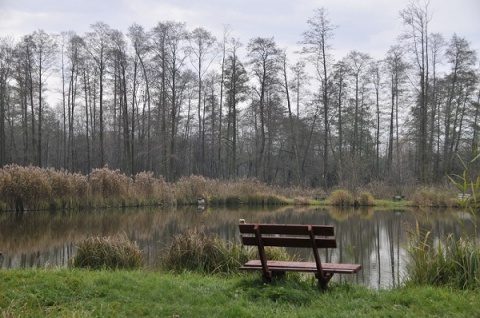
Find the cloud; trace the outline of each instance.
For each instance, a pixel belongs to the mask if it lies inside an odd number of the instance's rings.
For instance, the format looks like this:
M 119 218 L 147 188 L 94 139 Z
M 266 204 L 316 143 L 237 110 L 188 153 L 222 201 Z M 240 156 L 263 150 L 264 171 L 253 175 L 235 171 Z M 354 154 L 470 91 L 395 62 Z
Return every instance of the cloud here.
M 207 0 L 203 1 L 185 0 L 46 0 L 39 1 L 23 0 L 0 0 L 0 36 L 13 35 L 17 38 L 39 29 L 54 33 L 71 30 L 81 34 L 90 30 L 90 25 L 100 20 L 114 28 L 125 32 L 134 23 L 140 24 L 147 30 L 153 28 L 158 22 L 170 20 L 186 23 L 189 30 L 200 26 L 212 32 L 218 38 L 222 38 L 224 25 L 229 24 L 232 28 L 231 36 L 238 38 L 245 46 L 252 37 L 274 37 L 279 46 L 292 48 L 296 46 L 307 26 L 306 21 L 313 16 L 314 10 L 323 6 L 328 10 L 331 23 L 338 26 L 332 44 L 338 59 L 352 49 L 368 53 L 380 59 L 391 45 L 395 44 L 402 29 L 402 23 L 399 17 L 399 11 L 407 6 L 409 0 L 297 0 Z M 430 8 L 434 15 L 431 24 L 431 31 L 441 33 L 448 39 L 454 32 L 472 42 L 472 48 L 480 49 L 480 29 L 477 15 L 480 11 L 480 0 L 430 0 Z

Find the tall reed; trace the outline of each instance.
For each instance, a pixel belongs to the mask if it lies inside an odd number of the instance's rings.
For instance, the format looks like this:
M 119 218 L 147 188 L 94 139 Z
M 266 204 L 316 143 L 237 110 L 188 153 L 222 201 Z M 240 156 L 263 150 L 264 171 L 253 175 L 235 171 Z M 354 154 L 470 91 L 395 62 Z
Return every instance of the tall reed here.
M 462 289 L 473 289 L 480 288 L 480 244 L 477 227 L 478 221 L 477 211 L 480 185 L 480 179 L 478 176 L 476 182 L 467 182 L 466 172 L 461 176 L 449 177 L 453 184 L 464 194 L 471 193 L 472 199 L 458 198 L 460 205 L 464 207 L 465 212 L 470 214 L 472 223 L 474 226 L 474 234 L 468 234 L 464 230 L 460 237 L 450 234 L 435 241 L 431 239 L 431 232 L 422 232 L 417 222 L 415 230 L 411 232 L 408 250 L 409 254 L 409 260 L 407 265 L 408 283 L 413 284 L 421 284 L 444 285 Z M 464 228 L 464 222 L 469 222 L 464 220 L 458 219 L 459 224 Z M 425 198 L 433 196 L 430 191 L 428 195 L 421 195 Z
M 72 261 L 73 267 L 95 269 L 138 269 L 145 265 L 145 259 L 142 251 L 136 243 L 130 241 L 125 233 L 113 236 L 103 237 L 89 237 L 78 244 L 76 254 Z
M 197 228 L 195 227 L 175 236 L 168 250 L 162 259 L 162 266 L 166 269 L 180 272 L 185 270 L 206 273 L 230 273 L 234 272 L 249 259 L 258 258 L 257 249 L 243 246 L 233 242 L 224 240 L 215 234 L 207 233 L 204 227 Z M 278 260 L 292 260 L 295 258 L 288 254 L 284 248 L 272 248 L 270 247 L 265 249 L 269 259 Z
M 0 171 L 0 198 L 12 209 L 19 211 L 42 208 L 48 206 L 51 192 L 51 185 L 48 176 L 45 172 L 45 170 L 34 166 L 24 167 L 16 165 L 6 165 Z
M 355 202 L 354 196 L 347 190 L 343 190 L 339 189 L 341 190 L 336 190 L 332 192 L 328 199 L 331 205 L 338 206 L 353 206 Z
M 409 260 L 407 264 L 407 284 L 418 285 L 439 285 L 448 286 L 461 289 L 471 289 L 480 288 L 480 247 L 477 237 L 467 236 L 457 238 L 451 234 L 434 242 L 431 238 L 431 232 L 422 232 L 417 224 L 416 228 L 411 234 L 408 250 Z
M 454 207 L 458 206 L 459 201 L 455 197 L 455 195 L 449 192 L 431 188 L 424 187 L 415 192 L 412 197 L 412 205 L 419 207 Z
M 204 228 L 191 228 L 185 232 L 175 236 L 167 252 L 162 259 L 162 263 L 163 267 L 169 270 L 180 271 L 197 271 L 205 273 L 228 273 L 236 271 L 238 267 L 248 260 L 252 256 L 253 250 L 244 248 L 232 242 L 227 242 L 221 239 L 218 235 L 206 233 Z

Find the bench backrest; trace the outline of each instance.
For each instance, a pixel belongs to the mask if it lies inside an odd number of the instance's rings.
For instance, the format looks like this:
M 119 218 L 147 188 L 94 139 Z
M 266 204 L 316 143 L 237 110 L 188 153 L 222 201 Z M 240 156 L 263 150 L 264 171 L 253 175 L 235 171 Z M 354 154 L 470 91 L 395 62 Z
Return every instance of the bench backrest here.
M 300 248 L 311 248 L 315 246 L 317 248 L 336 248 L 336 241 L 334 237 L 334 227 L 326 225 L 304 225 L 282 224 L 239 224 L 239 228 L 243 245 L 248 246 L 258 246 L 258 242 L 256 225 L 258 229 L 258 233 L 261 237 L 262 245 L 265 246 L 289 247 Z M 310 234 L 309 227 L 311 228 L 315 242 L 313 242 Z

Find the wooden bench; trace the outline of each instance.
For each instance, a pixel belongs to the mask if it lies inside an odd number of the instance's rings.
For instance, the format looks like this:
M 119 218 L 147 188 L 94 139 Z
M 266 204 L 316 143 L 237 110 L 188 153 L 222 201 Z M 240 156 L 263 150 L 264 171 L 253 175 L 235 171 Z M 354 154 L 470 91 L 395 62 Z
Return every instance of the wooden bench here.
M 318 280 L 318 285 L 319 289 L 325 290 L 329 281 L 335 273 L 342 274 L 353 274 L 358 272 L 362 269 L 360 264 L 344 264 L 322 263 L 318 251 L 319 248 L 336 248 L 336 240 L 334 236 L 334 227 L 326 225 L 303 225 L 281 224 L 250 224 L 244 223 L 240 220 L 239 228 L 242 242 L 244 246 L 257 246 L 259 254 L 260 260 L 250 260 L 239 268 L 243 270 L 262 271 L 264 278 L 269 282 L 273 276 L 283 276 L 287 271 L 300 272 L 312 272 Z M 303 248 L 311 248 L 315 262 L 300 262 L 278 261 L 268 260 L 264 248 L 268 246 Z

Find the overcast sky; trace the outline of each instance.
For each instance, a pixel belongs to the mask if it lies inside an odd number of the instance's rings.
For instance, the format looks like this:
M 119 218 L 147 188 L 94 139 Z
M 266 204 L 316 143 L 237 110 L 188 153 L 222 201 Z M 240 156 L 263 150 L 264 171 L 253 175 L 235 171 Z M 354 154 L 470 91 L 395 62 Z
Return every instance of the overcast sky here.
M 172 20 L 186 23 L 188 29 L 192 30 L 196 27 L 202 27 L 210 31 L 219 38 L 222 36 L 224 24 L 229 24 L 232 29 L 232 35 L 246 45 L 252 37 L 274 37 L 279 47 L 288 47 L 292 51 L 307 27 L 306 21 L 313 16 L 313 10 L 322 7 L 327 9 L 331 23 L 338 26 L 332 44 L 336 59 L 340 59 L 351 50 L 355 50 L 368 53 L 377 58 L 382 58 L 390 46 L 397 43 L 397 38 L 402 30 L 402 23 L 398 12 L 407 6 L 410 0 L 205 0 L 201 1 L 187 0 L 0 0 L 0 36 L 13 36 L 17 41 L 22 36 L 41 28 L 49 33 L 73 30 L 81 35 L 90 30 L 90 25 L 98 21 L 106 22 L 110 27 L 124 31 L 135 22 L 150 30 L 160 21 Z M 480 0 L 430 0 L 429 8 L 433 16 L 429 31 L 441 33 L 448 41 L 454 33 L 467 39 L 475 50 L 480 53 Z

